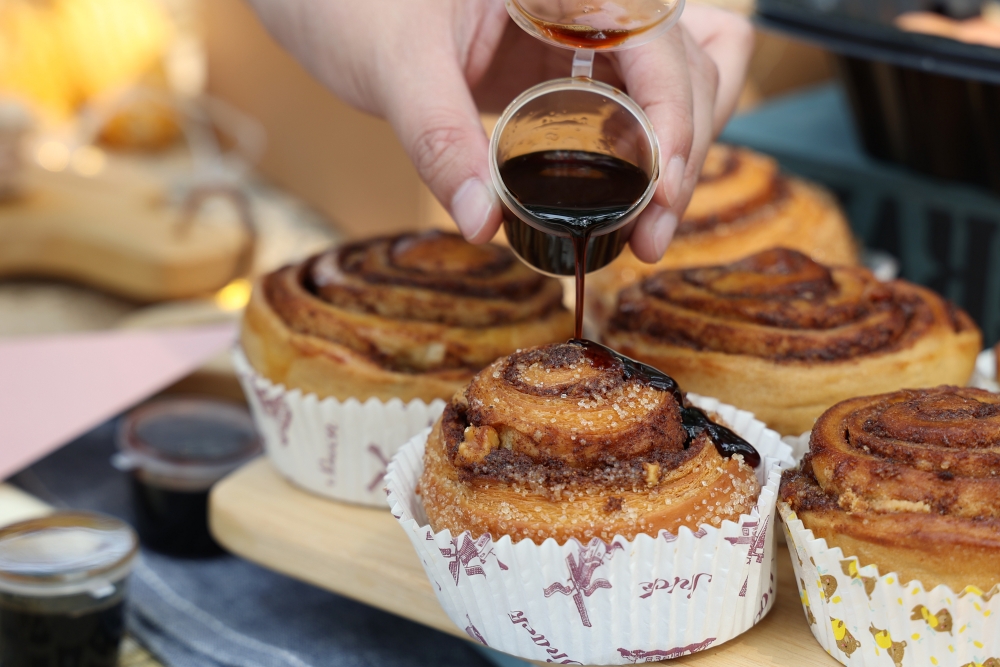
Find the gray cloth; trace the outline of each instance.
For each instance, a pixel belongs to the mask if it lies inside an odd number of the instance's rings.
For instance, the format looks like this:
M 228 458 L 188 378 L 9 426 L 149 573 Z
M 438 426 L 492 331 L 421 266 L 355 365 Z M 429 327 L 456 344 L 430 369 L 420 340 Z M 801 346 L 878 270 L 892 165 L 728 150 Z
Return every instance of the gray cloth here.
M 128 627 L 133 636 L 170 667 L 365 667 L 411 667 L 424 666 L 487 667 L 492 664 L 526 664 L 508 658 L 488 659 L 470 643 L 267 570 L 229 554 L 207 559 L 177 559 L 144 550 L 131 580 Z M 114 423 L 105 424 L 17 475 L 13 482 L 55 506 L 97 510 L 132 521 L 126 476 L 108 463 L 114 451 Z

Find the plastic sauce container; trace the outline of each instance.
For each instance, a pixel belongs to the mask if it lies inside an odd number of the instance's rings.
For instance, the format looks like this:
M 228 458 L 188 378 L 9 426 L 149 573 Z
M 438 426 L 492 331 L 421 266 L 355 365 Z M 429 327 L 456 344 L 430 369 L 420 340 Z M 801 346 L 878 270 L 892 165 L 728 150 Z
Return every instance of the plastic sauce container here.
M 137 534 L 125 523 L 112 517 L 95 513 L 65 511 L 41 518 L 15 523 L 0 530 L 0 664 L 4 667 L 113 667 L 117 664 L 119 647 L 124 628 L 124 608 L 128 578 L 138 546 Z
M 215 555 L 223 552 L 208 531 L 208 497 L 212 484 L 261 452 L 261 445 L 248 410 L 233 404 L 209 399 L 179 398 L 160 400 L 146 404 L 130 412 L 121 422 L 117 436 L 119 451 L 113 462 L 116 467 L 130 473 L 135 524 L 143 546 L 169 555 L 195 557 Z
M 653 126 L 640 106 L 621 90 L 592 79 L 595 54 L 633 48 L 657 38 L 678 22 L 685 0 L 613 0 L 596 4 L 587 0 L 566 0 L 557 4 L 546 0 L 505 0 L 505 5 L 514 22 L 529 34 L 550 45 L 575 51 L 570 77 L 544 82 L 523 92 L 505 109 L 494 129 L 490 146 L 491 178 L 502 204 L 505 232 L 511 248 L 520 259 L 537 270 L 554 276 L 575 275 L 578 261 L 582 265 L 581 274 L 597 270 L 613 261 L 623 250 L 640 214 L 652 200 L 659 177 L 660 152 Z M 515 163 L 544 155 L 560 161 L 549 166 L 541 164 L 537 176 L 558 175 L 563 187 L 542 187 L 544 201 L 524 201 L 505 179 L 504 172 Z M 593 182 L 615 178 L 608 159 L 641 171 L 645 186 L 624 207 L 621 202 L 589 202 Z M 571 184 L 571 188 L 560 194 L 555 193 Z M 601 212 L 600 221 L 591 215 Z

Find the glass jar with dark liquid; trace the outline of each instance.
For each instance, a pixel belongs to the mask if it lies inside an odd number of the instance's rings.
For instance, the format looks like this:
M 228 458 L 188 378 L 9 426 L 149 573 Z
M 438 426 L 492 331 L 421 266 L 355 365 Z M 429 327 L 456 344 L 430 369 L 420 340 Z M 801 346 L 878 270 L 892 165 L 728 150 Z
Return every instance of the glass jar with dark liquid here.
M 115 466 L 130 473 L 133 511 L 137 531 L 144 546 L 166 554 L 185 557 L 202 557 L 223 553 L 211 535 L 208 524 L 209 493 L 213 483 L 261 452 L 261 445 L 250 415 L 244 407 L 220 401 L 197 398 L 170 398 L 155 401 L 136 408 L 121 421 L 118 434 L 119 453 L 114 460 Z
M 638 217 L 652 199 L 659 177 L 659 148 L 653 127 L 640 106 L 620 90 L 590 78 L 595 50 L 619 50 L 650 40 L 671 27 L 679 16 L 684 0 L 610 0 L 599 5 L 578 0 L 507 0 L 507 10 L 520 26 L 538 38 L 558 46 L 575 49 L 572 77 L 541 83 L 518 96 L 502 114 L 491 137 L 490 156 L 491 174 L 503 207 L 505 233 L 512 250 L 529 266 L 553 276 L 577 276 L 577 337 L 581 332 L 584 275 L 608 265 L 623 251 Z
M 115 518 L 88 512 L 57 512 L 42 518 L 16 523 L 0 530 L 0 664 L 4 667 L 115 667 L 124 630 L 124 609 L 128 578 L 138 546 L 137 536 L 128 525 Z

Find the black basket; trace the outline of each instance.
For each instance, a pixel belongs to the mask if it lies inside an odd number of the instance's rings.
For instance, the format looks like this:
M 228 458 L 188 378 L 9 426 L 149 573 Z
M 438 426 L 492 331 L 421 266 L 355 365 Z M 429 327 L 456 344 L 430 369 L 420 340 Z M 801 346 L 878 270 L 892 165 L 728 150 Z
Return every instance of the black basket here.
M 900 259 L 902 277 L 927 286 L 964 307 L 983 329 L 985 342 L 992 344 L 1000 338 L 1000 199 L 978 188 L 931 178 L 865 157 L 851 124 L 849 104 L 843 91 L 838 86 L 829 86 L 777 100 L 731 121 L 722 138 L 775 156 L 785 169 L 827 185 L 839 196 L 856 235 L 870 248 L 886 251 Z
M 759 25 L 814 43 L 837 54 L 838 66 L 866 152 L 875 157 L 902 164 L 932 176 L 975 184 L 1000 193 L 1000 49 L 960 42 L 946 38 L 903 31 L 892 26 L 893 18 L 906 11 L 950 8 L 953 15 L 960 16 L 978 12 L 979 0 L 952 0 L 946 3 L 912 0 L 758 0 Z

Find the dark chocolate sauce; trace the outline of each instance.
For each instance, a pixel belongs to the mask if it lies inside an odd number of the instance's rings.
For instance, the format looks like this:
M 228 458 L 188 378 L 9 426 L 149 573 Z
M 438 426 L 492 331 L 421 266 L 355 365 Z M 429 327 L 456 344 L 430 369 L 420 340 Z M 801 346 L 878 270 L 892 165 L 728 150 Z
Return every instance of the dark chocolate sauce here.
M 541 224 L 557 235 L 572 239 L 574 272 L 576 279 L 576 338 L 582 337 L 583 300 L 586 271 L 590 268 L 587 256 L 592 237 L 621 220 L 642 197 L 649 183 L 649 176 L 639 167 L 614 156 L 586 151 L 547 150 L 525 154 L 507 160 L 500 168 L 500 174 L 505 186 L 524 208 Z M 547 250 L 552 241 L 537 238 L 546 234 L 514 234 L 508 238 L 517 253 L 541 270 L 559 274 L 564 273 L 560 256 L 550 258 L 537 251 L 544 245 Z M 619 252 L 625 243 L 617 237 L 602 244 Z
M 115 667 L 118 662 L 119 645 L 124 631 L 124 604 L 120 600 L 108 607 L 79 613 L 61 612 L 50 613 L 39 610 L 22 609 L 0 602 L 0 666 L 5 667 Z
M 588 340 L 576 338 L 568 341 L 572 344 L 582 347 L 587 358 L 596 369 L 607 370 L 620 366 L 625 379 L 635 379 L 659 391 L 670 392 L 678 403 L 682 412 L 682 422 L 687 434 L 688 444 L 703 433 L 707 433 L 721 456 L 728 457 L 737 454 L 742 455 L 745 462 L 752 467 L 757 467 L 761 461 L 760 453 L 748 442 L 731 430 L 711 421 L 704 411 L 696 407 L 685 407 L 682 393 L 677 383 L 672 377 L 653 367 L 634 360 L 598 343 Z
M 585 286 L 587 243 L 589 239 L 589 233 L 582 236 L 574 235 L 573 242 L 575 261 L 575 331 L 574 335 L 576 339 L 582 339 L 583 333 L 583 316 L 585 300 Z

